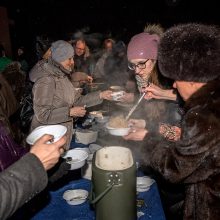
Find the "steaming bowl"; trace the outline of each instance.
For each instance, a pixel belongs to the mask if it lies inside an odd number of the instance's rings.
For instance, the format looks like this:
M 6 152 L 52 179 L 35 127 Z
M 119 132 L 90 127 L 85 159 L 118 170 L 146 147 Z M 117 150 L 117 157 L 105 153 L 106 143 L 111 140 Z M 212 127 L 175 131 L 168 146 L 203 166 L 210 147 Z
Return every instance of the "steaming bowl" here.
M 110 134 L 116 136 L 123 136 L 128 135 L 129 131 L 130 131 L 130 127 L 122 128 L 114 128 L 109 126 L 107 122 L 106 127 L 106 128 L 109 133 Z

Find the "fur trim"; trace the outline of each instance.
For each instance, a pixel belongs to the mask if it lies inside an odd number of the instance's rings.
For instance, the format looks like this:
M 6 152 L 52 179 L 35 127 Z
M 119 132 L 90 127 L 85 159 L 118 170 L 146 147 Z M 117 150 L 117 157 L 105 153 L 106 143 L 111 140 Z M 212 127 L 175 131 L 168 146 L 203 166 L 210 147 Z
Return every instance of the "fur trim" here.
M 159 35 L 157 36 L 161 37 L 162 37 L 162 36 L 164 32 L 164 31 L 163 27 L 159 24 L 153 24 L 147 23 L 144 29 L 145 34 L 146 33 Z
M 185 81 L 204 82 L 208 82 L 217 78 L 220 76 L 220 34 L 219 29 L 215 26 L 204 25 L 204 24 L 189 23 L 175 26 L 167 30 L 162 38 L 159 46 L 158 57 L 159 67 L 163 75 L 174 80 Z

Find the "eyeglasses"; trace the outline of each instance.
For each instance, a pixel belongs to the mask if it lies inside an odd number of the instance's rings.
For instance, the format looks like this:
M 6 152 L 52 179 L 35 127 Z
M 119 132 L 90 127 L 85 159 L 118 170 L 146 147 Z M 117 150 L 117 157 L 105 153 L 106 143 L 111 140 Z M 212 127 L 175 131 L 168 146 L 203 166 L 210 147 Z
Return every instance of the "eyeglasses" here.
M 84 51 L 86 49 L 84 48 L 80 48 L 76 47 L 77 51 L 78 50 Z
M 136 68 L 143 69 L 147 68 L 146 67 L 146 64 L 149 59 L 145 60 L 147 61 L 137 63 L 137 64 L 131 63 L 129 62 L 128 64 L 128 68 L 131 70 L 136 70 Z

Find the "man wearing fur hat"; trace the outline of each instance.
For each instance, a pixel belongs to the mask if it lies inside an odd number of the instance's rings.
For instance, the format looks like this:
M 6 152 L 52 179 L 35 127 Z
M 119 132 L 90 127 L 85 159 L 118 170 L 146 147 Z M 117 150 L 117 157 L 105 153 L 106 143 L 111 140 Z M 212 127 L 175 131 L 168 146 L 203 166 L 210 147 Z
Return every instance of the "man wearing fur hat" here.
M 175 142 L 168 142 L 163 138 L 156 140 L 154 134 L 148 132 L 147 128 L 136 128 L 135 131 L 124 138 L 128 140 L 137 140 L 137 136 L 144 143 L 141 149 L 142 161 L 144 165 L 152 167 L 156 171 L 160 173 L 163 177 L 171 183 L 184 185 L 185 198 L 182 204 L 183 219 L 210 220 L 219 219 L 220 213 L 220 109 L 220 55 L 220 32 L 217 27 L 200 24 L 190 23 L 174 26 L 167 30 L 162 38 L 160 43 L 158 57 L 159 67 L 163 75 L 174 80 L 173 86 L 176 88 L 186 103 L 184 107 L 185 111 L 181 126 L 181 135 L 179 140 Z

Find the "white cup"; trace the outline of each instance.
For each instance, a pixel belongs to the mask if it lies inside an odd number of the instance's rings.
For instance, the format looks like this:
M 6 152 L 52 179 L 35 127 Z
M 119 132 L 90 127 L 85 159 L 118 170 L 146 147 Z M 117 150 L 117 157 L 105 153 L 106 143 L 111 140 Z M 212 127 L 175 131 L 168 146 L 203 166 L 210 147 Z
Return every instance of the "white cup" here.
M 117 92 L 113 92 L 112 95 L 112 99 L 115 101 L 119 101 L 121 97 L 122 98 L 124 96 L 125 92 L 123 91 L 119 91 Z

